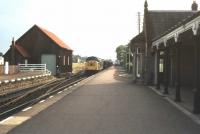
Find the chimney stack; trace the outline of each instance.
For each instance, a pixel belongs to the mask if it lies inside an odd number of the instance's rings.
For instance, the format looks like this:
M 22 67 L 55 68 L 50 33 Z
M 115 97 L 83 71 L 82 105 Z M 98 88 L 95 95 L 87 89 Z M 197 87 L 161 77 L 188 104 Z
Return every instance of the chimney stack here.
M 191 7 L 192 11 L 197 11 L 198 9 L 198 3 L 197 5 L 196 0 L 193 0 L 193 3 Z
M 15 43 L 14 36 L 12 40 L 11 51 L 11 63 L 9 64 L 14 65 L 15 63 Z

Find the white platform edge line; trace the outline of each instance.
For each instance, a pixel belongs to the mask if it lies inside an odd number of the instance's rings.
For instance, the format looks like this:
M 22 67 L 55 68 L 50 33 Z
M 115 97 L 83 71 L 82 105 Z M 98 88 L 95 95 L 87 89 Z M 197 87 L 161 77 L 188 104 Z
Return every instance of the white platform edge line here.
M 166 100 L 180 111 L 192 120 L 199 125 L 200 125 L 200 121 L 199 117 L 195 115 L 186 109 L 180 106 L 175 102 L 166 96 L 164 96 L 165 101 Z M 150 86 L 147 86 L 159 95 L 163 96 L 163 94 L 158 91 L 154 88 Z
M 1 121 L 0 122 L 1 125 L 3 123 L 10 119 L 15 118 L 12 116 L 9 117 Z
M 22 110 L 23 112 L 27 111 L 33 107 L 29 107 L 27 108 L 26 108 Z

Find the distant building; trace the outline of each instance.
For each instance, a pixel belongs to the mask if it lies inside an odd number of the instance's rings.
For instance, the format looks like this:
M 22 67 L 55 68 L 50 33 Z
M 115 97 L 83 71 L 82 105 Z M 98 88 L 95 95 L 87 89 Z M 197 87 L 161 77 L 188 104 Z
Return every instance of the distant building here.
M 12 44 L 8 51 L 5 53 L 4 57 L 7 62 L 8 60 L 11 65 L 12 65 L 28 63 L 29 64 L 47 64 L 47 69 L 51 71 L 54 76 L 57 72 L 62 73 L 71 72 L 72 70 L 72 54 L 73 50 L 54 34 L 51 32 L 47 31 L 47 30 L 36 25 L 35 25 L 30 29 L 15 42 L 13 38 Z
M 0 65 L 3 65 L 4 64 L 4 60 L 3 55 L 0 51 Z

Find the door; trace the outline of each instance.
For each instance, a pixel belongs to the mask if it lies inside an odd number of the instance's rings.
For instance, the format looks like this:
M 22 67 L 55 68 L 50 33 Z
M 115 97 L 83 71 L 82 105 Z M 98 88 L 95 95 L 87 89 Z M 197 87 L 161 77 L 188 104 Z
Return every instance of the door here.
M 52 54 L 43 54 L 41 57 L 41 62 L 42 64 L 46 64 L 47 70 L 48 68 L 49 72 L 50 70 L 52 75 L 56 75 L 56 55 Z

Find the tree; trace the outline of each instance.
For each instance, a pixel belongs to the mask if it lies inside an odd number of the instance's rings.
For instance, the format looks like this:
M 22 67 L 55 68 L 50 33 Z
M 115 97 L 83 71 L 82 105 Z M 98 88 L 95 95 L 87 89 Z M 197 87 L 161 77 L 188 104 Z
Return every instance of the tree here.
M 120 63 L 122 65 L 125 63 L 124 58 L 125 60 L 126 52 L 126 46 L 125 45 L 121 45 L 117 47 L 116 50 L 117 55 L 117 59 Z

